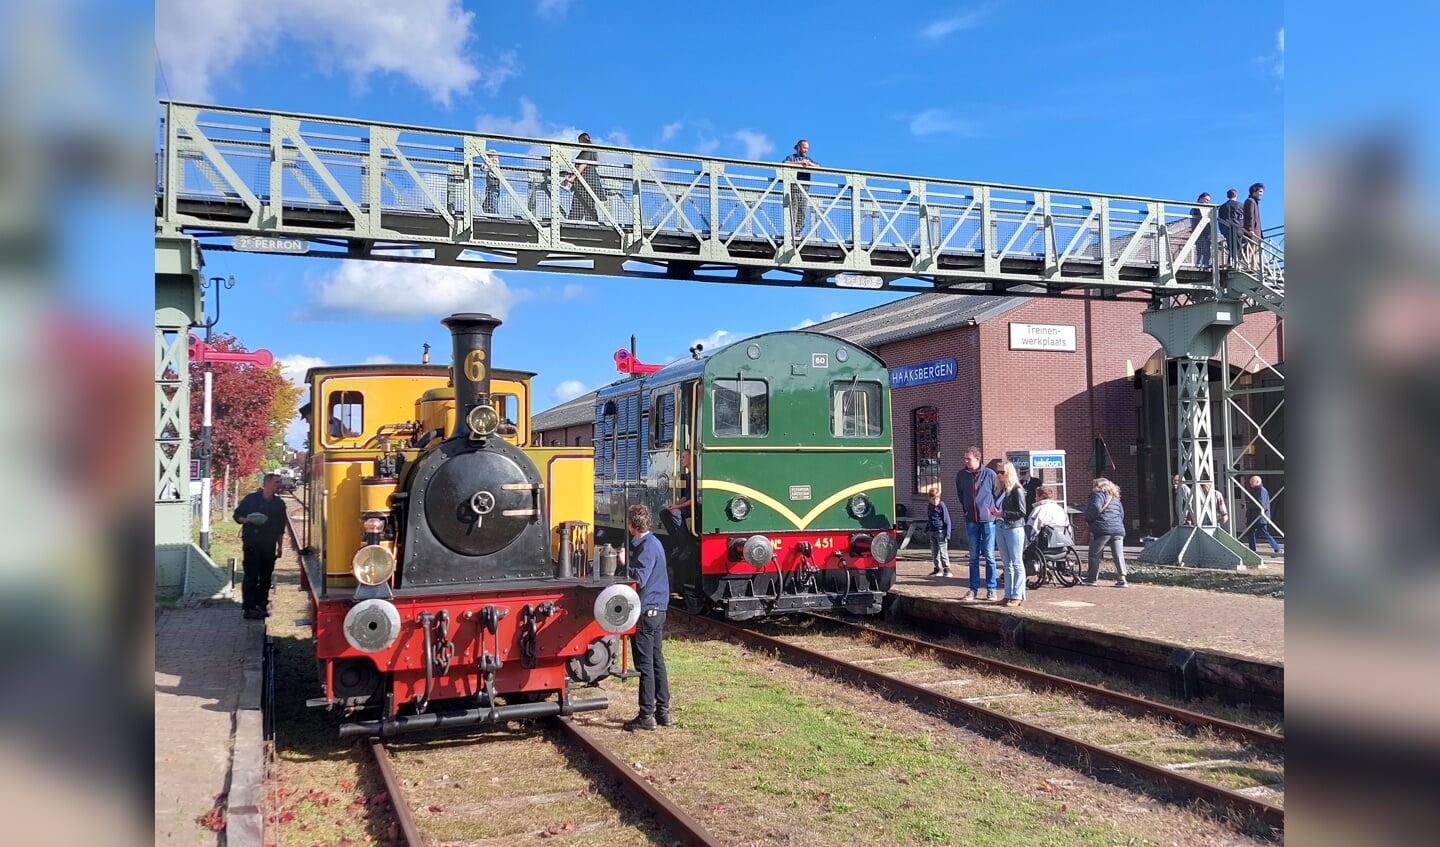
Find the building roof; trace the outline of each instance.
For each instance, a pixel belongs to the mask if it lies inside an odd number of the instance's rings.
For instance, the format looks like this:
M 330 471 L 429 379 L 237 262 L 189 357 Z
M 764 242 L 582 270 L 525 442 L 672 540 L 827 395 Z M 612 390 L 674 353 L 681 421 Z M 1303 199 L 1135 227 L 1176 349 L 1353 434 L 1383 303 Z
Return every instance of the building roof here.
M 933 294 L 927 293 L 904 298 L 866 310 L 805 327 L 806 331 L 823 332 L 875 350 L 882 345 L 989 320 L 1023 304 L 1026 297 L 983 294 Z M 597 392 L 593 391 L 535 415 L 532 422 L 532 431 L 540 432 L 592 422 Z
M 531 432 L 542 432 L 595 421 L 595 402 L 597 391 L 592 391 L 532 416 Z
M 927 293 L 912 296 L 811 326 L 805 329 L 823 332 L 875 349 L 883 345 L 987 320 L 1019 306 L 1025 301 L 1024 297 L 983 294 L 954 294 Z

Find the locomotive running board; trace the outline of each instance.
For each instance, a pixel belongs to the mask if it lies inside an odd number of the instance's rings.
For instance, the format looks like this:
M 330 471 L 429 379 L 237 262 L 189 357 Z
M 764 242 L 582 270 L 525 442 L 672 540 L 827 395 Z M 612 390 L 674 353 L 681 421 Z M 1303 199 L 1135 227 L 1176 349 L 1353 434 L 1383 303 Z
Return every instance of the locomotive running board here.
M 527 720 L 588 711 L 598 711 L 608 708 L 609 701 L 607 696 L 582 700 L 572 700 L 562 713 L 562 703 L 558 701 L 513 704 L 446 712 L 440 712 L 342 724 L 339 729 L 340 737 L 375 736 L 391 736 L 409 732 L 459 727 L 493 722 L 497 723 L 513 720 Z

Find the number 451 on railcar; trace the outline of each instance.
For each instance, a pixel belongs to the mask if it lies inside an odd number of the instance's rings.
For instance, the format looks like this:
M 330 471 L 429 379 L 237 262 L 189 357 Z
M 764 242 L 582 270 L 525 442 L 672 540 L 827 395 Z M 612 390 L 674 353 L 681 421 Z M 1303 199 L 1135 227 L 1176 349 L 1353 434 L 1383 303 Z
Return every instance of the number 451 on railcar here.
M 624 517 L 630 504 L 646 503 L 657 516 L 671 571 L 671 586 L 691 609 L 707 609 L 734 621 L 804 610 L 843 610 L 864 614 L 878 613 L 895 577 L 894 477 L 888 373 L 883 362 L 865 348 L 820 332 L 790 331 L 759 335 L 695 358 L 656 369 L 617 353 L 617 361 L 634 375 L 597 392 L 595 424 L 595 520 L 598 541 L 624 544 Z

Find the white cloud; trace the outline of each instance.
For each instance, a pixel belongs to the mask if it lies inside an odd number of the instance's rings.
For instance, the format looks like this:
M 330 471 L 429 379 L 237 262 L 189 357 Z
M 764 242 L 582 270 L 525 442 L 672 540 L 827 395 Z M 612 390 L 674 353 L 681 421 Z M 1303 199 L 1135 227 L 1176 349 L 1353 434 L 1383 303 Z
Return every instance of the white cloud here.
M 842 312 L 832 312 L 823 316 L 818 320 L 806 318 L 790 329 L 794 330 L 799 330 L 842 317 L 850 313 Z
M 937 40 L 955 32 L 976 27 L 994 10 L 994 4 L 986 4 L 965 12 L 959 12 L 948 17 L 932 22 L 921 31 L 926 38 Z
M 208 0 L 202 4 L 185 0 L 156 0 L 155 41 L 172 97 L 183 100 L 210 100 L 240 63 L 275 63 L 281 40 L 297 44 L 313 55 L 313 64 L 323 72 L 339 67 L 361 85 L 374 73 L 395 74 L 408 78 L 437 101 L 448 106 L 453 96 L 466 94 L 477 83 L 490 92 L 519 70 L 513 52 L 481 61 L 468 48 L 477 36 L 472 27 L 476 13 L 465 11 L 460 0 L 409 0 L 401 7 L 388 0 Z
M 588 388 L 585 383 L 577 380 L 566 380 L 559 383 L 551 392 L 552 399 L 557 403 L 563 403 L 587 393 L 592 389 Z
M 368 357 L 365 359 L 364 364 L 387 364 L 392 363 L 395 361 L 391 356 L 381 354 Z
M 667 142 L 673 139 L 683 127 L 683 122 L 677 121 L 665 125 L 662 129 L 661 138 L 661 142 Z
M 928 109 L 911 118 L 909 127 L 912 134 L 919 136 L 924 136 L 936 134 L 944 134 L 967 135 L 973 133 L 972 124 L 954 117 L 948 110 L 940 109 Z
M 576 299 L 582 297 L 586 294 L 587 290 L 585 286 L 577 284 L 569 284 L 564 286 L 561 293 L 561 298 L 567 300 Z
M 507 286 L 493 270 L 433 265 L 345 260 L 335 270 L 314 283 L 310 300 L 295 313 L 294 319 L 315 321 L 354 318 L 373 318 L 393 320 L 437 319 L 455 311 L 487 312 L 503 319 L 508 311 L 522 297 Z
M 1284 78 L 1285 32 L 1282 27 L 1278 32 L 1276 38 L 1276 57 L 1274 61 L 1274 71 L 1277 77 Z
M 565 125 L 545 120 L 536 104 L 523 96 L 519 100 L 520 114 L 516 116 L 489 114 L 480 115 L 476 121 L 476 129 L 481 133 L 574 142 L 583 129 L 572 125 Z M 595 143 L 623 147 L 631 146 L 628 134 L 624 129 L 612 129 L 609 133 L 603 134 L 592 131 L 590 133 Z
M 704 351 L 703 355 L 707 355 L 722 347 L 750 336 L 752 333 L 740 334 L 721 329 L 716 331 L 705 337 L 692 341 L 691 346 L 703 343 Z
M 746 129 L 733 132 L 733 138 L 741 142 L 745 148 L 743 158 L 754 161 L 762 160 L 775 149 L 774 144 L 765 134 Z
M 538 0 L 536 7 L 537 14 L 541 17 L 552 20 L 564 19 L 573 0 Z
M 299 354 L 279 357 L 275 360 L 281 367 L 282 375 L 296 385 L 303 385 L 306 372 L 311 368 L 325 366 L 330 363 L 321 358 Z
M 719 139 L 708 138 L 702 140 L 696 145 L 695 152 L 701 156 L 709 156 L 714 154 L 720 145 Z

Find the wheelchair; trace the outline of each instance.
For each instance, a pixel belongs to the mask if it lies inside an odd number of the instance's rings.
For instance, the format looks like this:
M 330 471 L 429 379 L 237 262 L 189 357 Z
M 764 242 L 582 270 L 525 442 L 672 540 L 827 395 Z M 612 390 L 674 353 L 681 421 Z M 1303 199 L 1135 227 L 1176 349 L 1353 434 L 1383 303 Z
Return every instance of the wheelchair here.
M 1054 582 L 1064 587 L 1073 587 L 1079 584 L 1081 577 L 1081 560 L 1073 545 L 1047 547 L 1048 533 L 1042 532 L 1035 541 L 1030 542 L 1023 551 L 1022 558 L 1025 567 L 1027 588 L 1033 590 L 1046 583 Z

